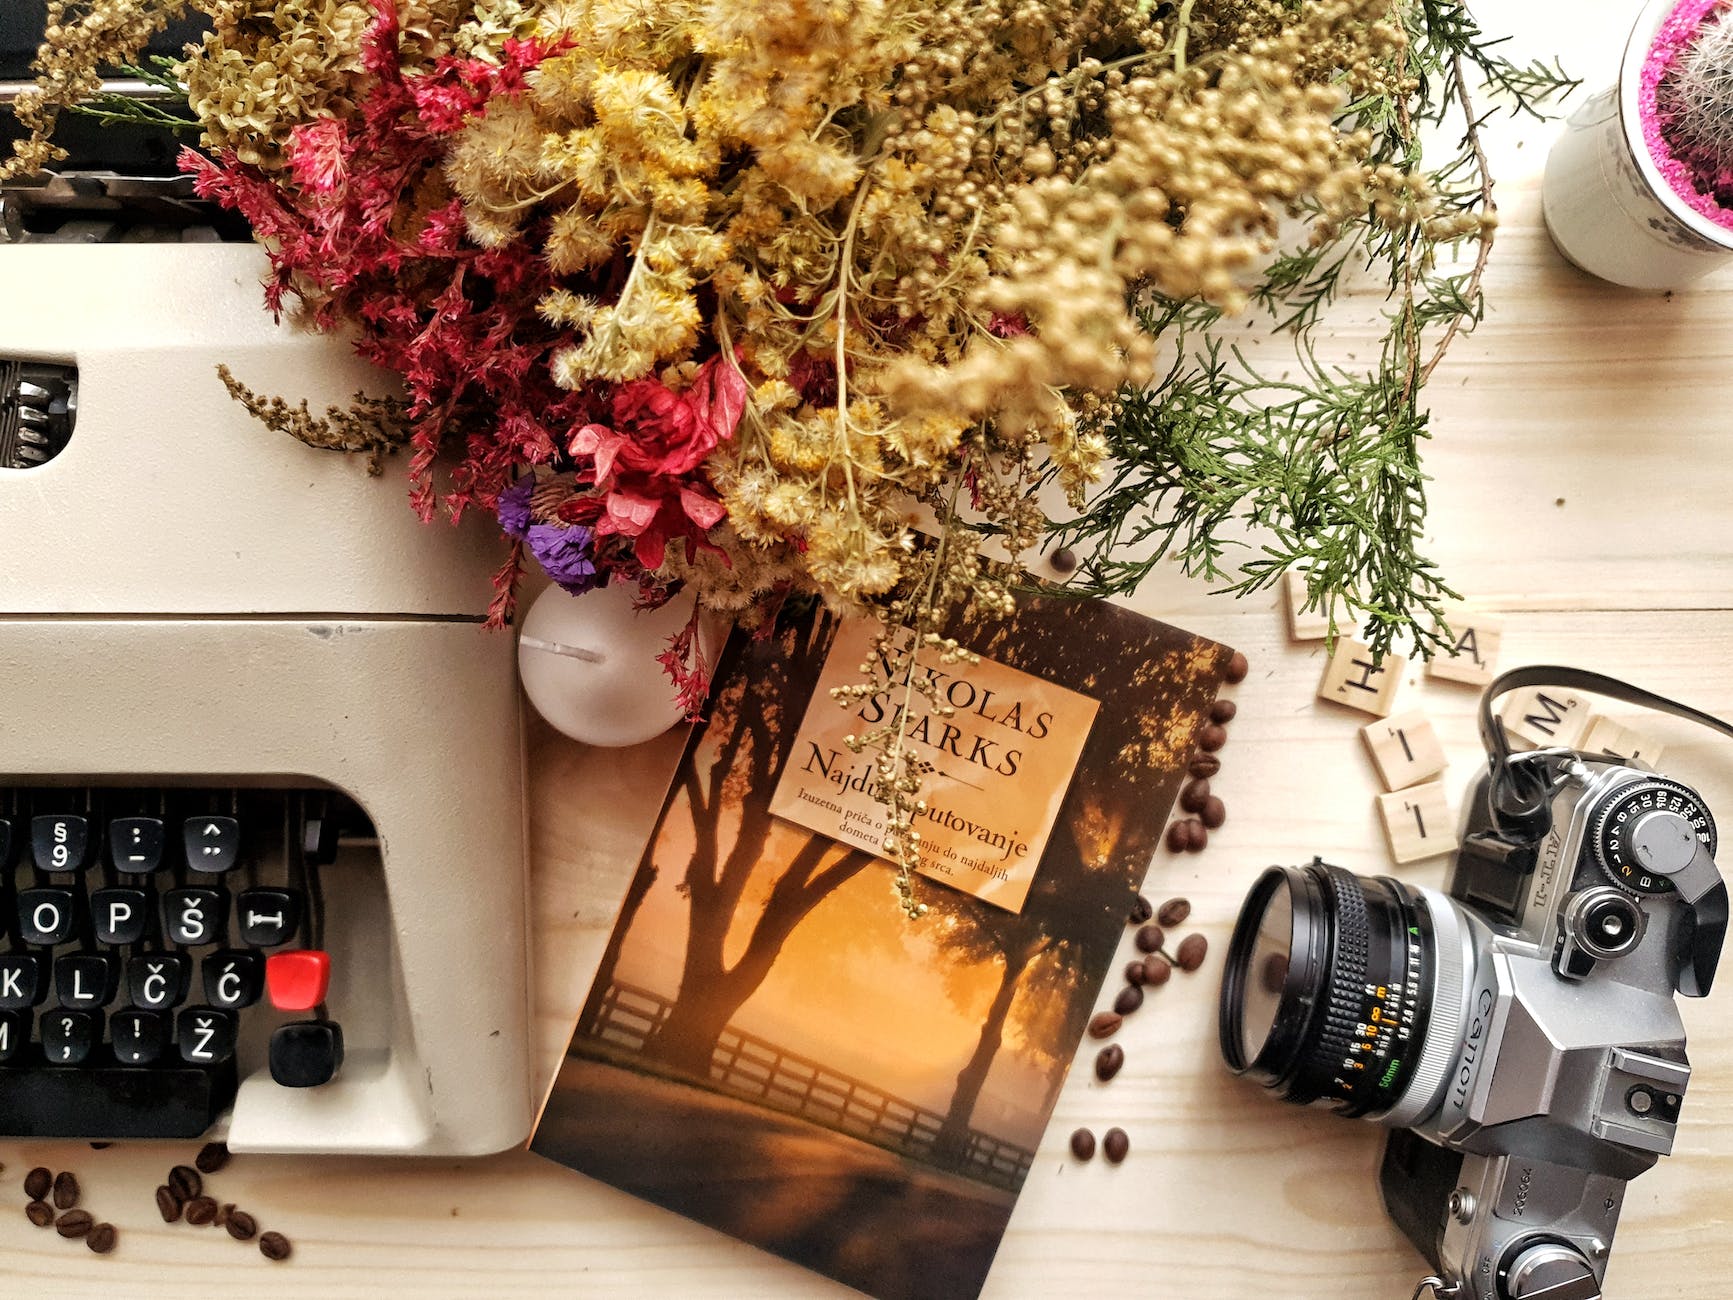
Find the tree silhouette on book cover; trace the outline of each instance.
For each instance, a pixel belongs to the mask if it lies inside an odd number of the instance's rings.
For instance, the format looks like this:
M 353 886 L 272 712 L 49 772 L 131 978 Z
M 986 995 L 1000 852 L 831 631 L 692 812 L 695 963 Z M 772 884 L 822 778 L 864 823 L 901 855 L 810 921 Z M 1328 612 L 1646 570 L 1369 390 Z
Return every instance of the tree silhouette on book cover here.
M 989 658 L 1101 701 L 1022 910 L 1013 912 L 936 881 L 920 884 L 929 915 L 910 922 L 898 907 L 889 864 L 768 812 L 838 625 L 822 611 L 787 616 L 763 639 L 736 638 L 719 664 L 708 719 L 693 735 L 620 917 L 533 1144 L 535 1150 L 880 1296 L 969 1295 L 979 1290 L 1101 984 L 1230 651 L 1105 604 L 1033 596 L 1002 624 L 959 622 L 948 631 Z

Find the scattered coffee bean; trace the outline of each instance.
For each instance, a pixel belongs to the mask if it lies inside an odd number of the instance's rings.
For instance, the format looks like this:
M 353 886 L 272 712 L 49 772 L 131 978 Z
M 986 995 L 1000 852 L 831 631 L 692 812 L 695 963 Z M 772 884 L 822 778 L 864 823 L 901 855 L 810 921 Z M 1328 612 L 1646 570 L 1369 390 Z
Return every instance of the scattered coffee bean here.
M 1208 837 L 1208 831 L 1200 821 L 1192 820 L 1187 823 L 1188 828 L 1189 840 L 1187 851 L 1195 853 L 1203 851 L 1207 847 Z
M 1159 987 L 1167 982 L 1171 976 L 1172 967 L 1167 959 L 1157 954 L 1152 954 L 1144 960 L 1145 987 Z
M 251 1240 L 257 1233 L 257 1226 L 255 1218 L 247 1212 L 231 1207 L 226 1207 L 229 1211 L 223 1225 L 232 1238 L 242 1241 Z
M 1211 795 L 1204 802 L 1202 808 L 1198 810 L 1202 824 L 1208 829 L 1219 829 L 1225 822 L 1226 814 L 1225 803 L 1218 797 Z
M 108 1148 L 114 1144 L 108 1141 L 93 1141 L 88 1144 L 92 1150 L 103 1150 Z
M 1200 812 L 1204 804 L 1210 796 L 1210 786 L 1207 778 L 1197 778 L 1188 783 L 1182 791 L 1179 802 L 1181 807 L 1187 812 L 1196 813 Z
M 225 1143 L 213 1142 L 205 1145 L 196 1156 L 194 1163 L 196 1170 L 204 1174 L 216 1173 L 228 1164 L 231 1154 Z
M 1104 1134 L 1102 1143 L 1104 1156 L 1115 1165 L 1121 1163 L 1128 1153 L 1130 1144 L 1128 1136 L 1123 1129 L 1116 1127 L 1110 1129 Z
M 26 1175 L 23 1185 L 26 1194 L 32 1201 L 42 1201 L 48 1198 L 54 1180 L 52 1171 L 43 1166 L 31 1169 Z
M 1216 723 L 1208 723 L 1198 733 L 1198 748 L 1208 753 L 1218 751 L 1226 744 L 1227 736 L 1226 729 Z
M 276 1262 L 287 1260 L 292 1252 L 291 1242 L 282 1234 L 274 1231 L 268 1231 L 259 1236 L 259 1251 L 269 1260 Z
M 214 1221 L 214 1226 L 221 1227 L 226 1226 L 229 1218 L 236 1209 L 235 1203 L 221 1203 Z
M 60 1215 L 54 1226 L 59 1235 L 66 1238 L 79 1238 L 90 1232 L 95 1222 L 93 1217 L 88 1211 L 80 1209 L 70 1209 Z
M 1138 893 L 1135 898 L 1128 916 L 1128 925 L 1139 925 L 1148 921 L 1153 913 L 1153 908 L 1147 898 Z
M 1092 1038 L 1103 1039 L 1111 1036 L 1120 1028 L 1123 1021 L 1122 1015 L 1111 1011 L 1103 1011 L 1096 1014 L 1088 1024 L 1088 1033 Z
M 166 1181 L 168 1186 L 185 1202 L 200 1196 L 203 1190 L 202 1177 L 194 1168 L 186 1165 L 176 1165 L 170 1171 Z
M 56 1213 L 48 1202 L 41 1200 L 33 1200 L 27 1204 L 25 1210 L 26 1216 L 32 1224 L 40 1228 L 50 1226 Z
M 199 1195 L 187 1201 L 185 1205 L 184 1216 L 187 1223 L 196 1226 L 210 1226 L 215 1220 L 219 1207 L 215 1200 L 207 1196 Z
M 1173 927 L 1183 923 L 1190 916 L 1192 908 L 1188 898 L 1174 898 L 1163 903 L 1157 914 L 1158 922 L 1166 927 Z
M 1230 684 L 1238 684 L 1244 681 L 1249 672 L 1249 661 L 1243 652 L 1235 651 L 1232 655 L 1225 671 L 1225 680 Z
M 1133 985 L 1141 985 L 1144 981 L 1144 968 L 1142 959 L 1133 959 L 1127 963 L 1124 972 L 1124 976 L 1127 983 Z
M 1144 999 L 1144 993 L 1142 987 L 1135 985 L 1129 985 L 1119 992 L 1114 1003 L 1114 1010 L 1122 1016 L 1131 1014 L 1141 1007 Z
M 183 1202 L 168 1185 L 161 1185 L 156 1189 L 155 1198 L 159 1213 L 165 1223 L 174 1223 L 180 1219 L 183 1208 Z
M 113 1225 L 105 1222 L 97 1224 L 91 1229 L 86 1237 L 86 1244 L 91 1251 L 98 1254 L 106 1254 L 112 1251 L 117 1243 L 118 1232 Z
M 1186 822 L 1178 821 L 1171 824 L 1167 832 L 1166 842 L 1170 851 L 1177 853 L 1186 851 L 1189 846 L 1190 838 Z
M 1211 754 L 1198 754 L 1193 757 L 1187 770 L 1195 777 L 1210 777 L 1216 775 L 1221 770 L 1221 762 L 1219 758 Z
M 1081 1161 L 1088 1161 L 1094 1156 L 1096 1149 L 1096 1140 L 1091 1130 L 1087 1128 L 1077 1128 L 1070 1137 L 1070 1148 L 1075 1158 Z
M 1153 952 L 1162 946 L 1165 937 L 1162 929 L 1159 925 L 1151 924 L 1146 924 L 1137 931 L 1134 939 L 1135 945 L 1139 950 L 1145 953 Z
M 1182 941 L 1176 953 L 1176 962 L 1183 971 L 1194 972 L 1202 966 L 1207 953 L 1207 939 L 1201 934 L 1191 934 Z
M 77 1204 L 80 1194 L 80 1188 L 76 1176 L 69 1171 L 65 1171 L 55 1177 L 52 1187 L 52 1201 L 56 1209 L 63 1211 L 72 1209 Z
M 1237 704 L 1232 699 L 1219 699 L 1211 705 L 1209 716 L 1213 722 L 1224 725 L 1232 721 L 1237 714 Z
M 1095 1064 L 1095 1073 L 1102 1082 L 1110 1081 L 1119 1071 L 1124 1063 L 1124 1050 L 1117 1044 L 1110 1044 L 1098 1053 Z
M 1054 572 L 1062 576 L 1068 576 L 1078 568 L 1078 559 L 1074 550 L 1067 547 L 1062 547 L 1053 551 L 1048 557 L 1048 562 Z

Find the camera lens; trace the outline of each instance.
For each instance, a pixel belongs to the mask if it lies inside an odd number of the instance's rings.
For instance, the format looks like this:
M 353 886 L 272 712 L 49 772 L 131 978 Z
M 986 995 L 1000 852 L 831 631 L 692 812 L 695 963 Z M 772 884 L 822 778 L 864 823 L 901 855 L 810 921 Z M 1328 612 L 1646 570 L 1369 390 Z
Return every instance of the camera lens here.
M 1228 951 L 1220 1007 L 1220 1046 L 1230 1067 L 1296 1103 L 1322 1102 L 1351 1117 L 1380 1114 L 1394 1106 L 1416 1073 L 1430 1017 L 1435 956 L 1431 915 L 1417 892 L 1389 878 L 1360 878 L 1338 867 L 1316 862 L 1306 868 L 1272 868 L 1259 879 L 1244 904 Z

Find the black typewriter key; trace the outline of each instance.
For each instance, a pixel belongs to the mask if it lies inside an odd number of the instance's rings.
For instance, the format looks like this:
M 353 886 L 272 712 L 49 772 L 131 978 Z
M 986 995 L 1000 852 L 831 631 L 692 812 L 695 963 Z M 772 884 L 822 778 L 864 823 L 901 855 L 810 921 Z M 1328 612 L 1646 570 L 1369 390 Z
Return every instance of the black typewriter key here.
M 95 938 L 102 944 L 119 945 L 137 943 L 143 938 L 148 920 L 149 898 L 144 890 L 131 888 L 108 888 L 94 891 L 89 897 Z
M 70 890 L 55 888 L 33 888 L 19 891 L 17 897 L 18 938 L 26 944 L 52 946 L 65 942 L 72 934 L 75 922 L 75 896 Z
M 187 864 L 191 870 L 209 874 L 220 874 L 238 865 L 240 857 L 240 823 L 236 818 L 224 816 L 188 818 L 182 827 Z
M 36 866 L 43 871 L 68 872 L 81 870 L 86 866 L 91 825 L 86 817 L 74 815 L 43 815 L 32 818 L 32 851 Z
M 343 1057 L 343 1039 L 340 1026 L 333 1021 L 304 1021 L 282 1025 L 273 1033 L 269 1046 L 269 1065 L 273 1080 L 281 1086 L 295 1088 L 317 1087 L 330 1081 L 340 1068 Z
M 27 1009 L 0 1010 L 0 1064 L 15 1060 L 29 1041 L 31 1025 L 31 1014 Z
M 190 973 L 190 958 L 179 953 L 147 953 L 129 958 L 126 965 L 127 996 L 133 1007 L 148 1010 L 166 1010 L 179 1006 L 186 996 Z
M 194 1007 L 181 1010 L 177 1016 L 177 1037 L 181 1058 L 188 1064 L 206 1066 L 219 1064 L 232 1058 L 236 1037 L 236 1018 L 232 1012 L 206 1007 Z
M 110 1021 L 110 1037 L 117 1060 L 128 1065 L 152 1065 L 164 1057 L 171 1047 L 172 1027 L 169 1016 L 141 1010 L 122 1010 L 113 1014 Z
M 81 1065 L 102 1039 L 102 1015 L 100 1011 L 64 1009 L 56 1009 L 44 1013 L 41 1019 L 41 1041 L 47 1061 L 52 1065 Z
M 165 828 L 162 819 L 147 817 L 128 817 L 113 819 L 109 824 L 109 843 L 112 863 L 119 872 L 134 874 L 147 874 L 156 871 L 165 863 Z
M 221 1009 L 232 1010 L 250 1006 L 258 1001 L 263 991 L 264 975 L 264 956 L 255 952 L 224 950 L 205 956 L 202 966 L 203 984 L 206 1001 Z
M 0 814 L 0 871 L 7 870 L 12 866 L 19 837 L 15 831 L 16 819 Z
M 116 977 L 115 961 L 109 956 L 97 954 L 79 954 L 59 957 L 54 964 L 55 988 L 61 1007 L 71 1009 L 77 1008 L 90 1009 L 105 1006 L 114 996 Z
M 226 930 L 227 894 L 212 889 L 191 888 L 166 891 L 162 899 L 163 928 L 171 943 L 183 946 L 197 946 L 220 942 Z
M 0 954 L 0 1009 L 12 1010 L 37 1006 L 46 998 L 47 982 L 44 978 L 45 959 L 29 954 Z
M 292 940 L 298 929 L 302 907 L 300 894 L 293 890 L 260 888 L 245 890 L 238 895 L 237 914 L 241 941 L 249 946 L 264 948 L 279 946 Z

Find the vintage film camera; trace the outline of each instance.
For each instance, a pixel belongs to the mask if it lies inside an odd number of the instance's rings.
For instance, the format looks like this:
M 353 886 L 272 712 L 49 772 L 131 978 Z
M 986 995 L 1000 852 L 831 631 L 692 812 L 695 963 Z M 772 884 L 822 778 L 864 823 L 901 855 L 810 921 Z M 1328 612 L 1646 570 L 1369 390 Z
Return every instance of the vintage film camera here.
M 1386 1209 L 1436 1272 L 1418 1287 L 1451 1300 L 1598 1300 L 1627 1183 L 1671 1151 L 1690 1072 L 1675 994 L 1705 997 L 1713 980 L 1728 920 L 1728 895 L 1715 862 L 1715 822 L 1701 798 L 1683 783 L 1615 757 L 1554 748 L 1514 754 L 1491 706 L 1495 696 L 1526 685 L 1579 689 L 1683 716 L 1733 736 L 1728 724 L 1608 677 L 1566 668 L 1534 667 L 1507 672 L 1488 687 L 1479 711 L 1490 768 L 1473 789 L 1460 850 L 1444 894 L 1384 877 L 1369 879 L 1324 863 L 1268 870 L 1250 891 L 1231 942 L 1220 1006 L 1221 1048 L 1230 1067 L 1295 1103 L 1321 1105 L 1391 1127 L 1380 1177 Z

